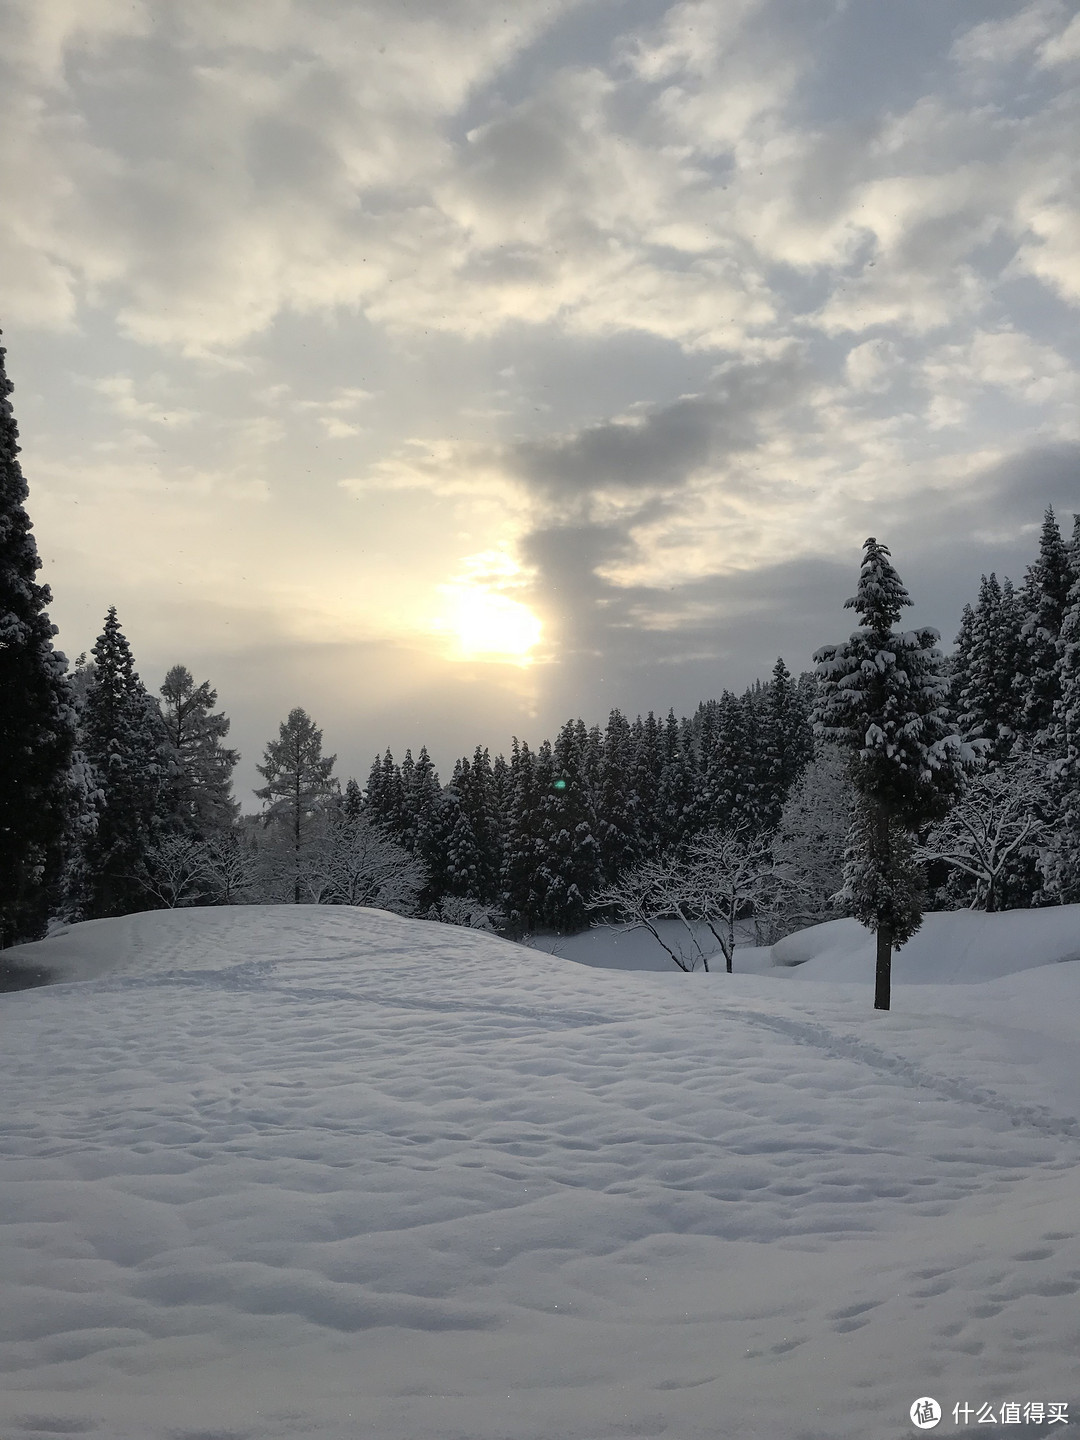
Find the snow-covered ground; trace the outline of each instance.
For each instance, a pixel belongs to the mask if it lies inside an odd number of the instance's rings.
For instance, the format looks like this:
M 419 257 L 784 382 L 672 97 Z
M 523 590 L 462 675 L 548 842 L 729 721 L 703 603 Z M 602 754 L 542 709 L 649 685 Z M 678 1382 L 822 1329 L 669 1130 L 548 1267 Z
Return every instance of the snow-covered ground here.
M 656 973 L 596 962 L 603 935 L 576 943 L 591 965 L 481 935 L 356 909 L 241 907 L 159 912 L 81 926 L 10 956 L 51 968 L 64 984 L 0 996 L 0 1436 L 8 1440 L 76 1435 L 101 1440 L 345 1440 L 591 1440 L 629 1436 L 689 1440 L 869 1440 L 912 1435 L 911 1402 L 931 1394 L 947 1411 L 937 1433 L 1069 1434 L 1064 1426 L 1002 1421 L 1002 1404 L 1068 1404 L 1071 1423 L 1080 1421 L 1080 1182 L 1080 964 L 1064 962 L 1080 950 L 1080 909 L 994 917 L 929 917 L 925 936 L 899 955 L 892 1013 L 871 1010 L 871 960 L 851 959 L 863 937 L 829 926 L 782 943 L 771 973 Z M 747 964 L 764 972 L 768 952 L 740 952 Z

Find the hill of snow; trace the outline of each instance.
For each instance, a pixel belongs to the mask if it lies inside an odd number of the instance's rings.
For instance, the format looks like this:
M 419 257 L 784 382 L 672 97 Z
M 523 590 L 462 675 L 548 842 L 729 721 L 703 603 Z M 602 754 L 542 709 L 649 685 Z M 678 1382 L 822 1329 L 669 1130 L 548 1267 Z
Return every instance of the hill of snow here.
M 26 1440 L 75 1434 L 97 1440 L 357 1440 L 581 1440 L 646 1436 L 677 1440 L 837 1440 L 914 1435 L 908 1409 L 918 1396 L 935 1395 L 954 1434 L 953 1405 L 990 1406 L 980 1435 L 1059 1433 L 1053 1425 L 1001 1426 L 1003 1404 L 1077 1404 L 1076 1357 L 1080 1347 L 1080 1070 L 1076 1058 L 1080 973 L 1040 915 L 1007 916 L 1012 950 L 1043 963 L 984 983 L 917 983 L 914 963 L 888 1015 L 871 1011 L 867 979 L 798 983 L 856 953 L 840 930 L 817 936 L 800 967 L 759 974 L 620 973 L 463 931 L 359 909 L 240 907 L 153 913 L 84 924 L 10 956 L 63 982 L 0 997 L 3 1106 L 0 1134 L 0 1435 Z M 1001 973 L 992 941 L 936 916 L 937 981 Z

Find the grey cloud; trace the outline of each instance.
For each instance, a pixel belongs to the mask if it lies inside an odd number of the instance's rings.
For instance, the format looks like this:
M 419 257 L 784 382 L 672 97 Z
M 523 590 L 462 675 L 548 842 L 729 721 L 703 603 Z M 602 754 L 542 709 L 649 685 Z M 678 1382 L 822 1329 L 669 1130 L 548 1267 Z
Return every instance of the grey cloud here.
M 760 441 L 762 421 L 783 405 L 790 405 L 804 389 L 808 378 L 799 360 L 787 359 L 777 362 L 732 365 L 719 373 L 708 393 L 685 397 L 631 419 L 608 421 L 567 436 L 519 442 L 508 456 L 512 471 L 530 487 L 552 498 L 574 499 L 608 488 L 626 492 L 663 492 L 681 488 L 704 466 L 721 464 L 726 457 L 751 449 Z

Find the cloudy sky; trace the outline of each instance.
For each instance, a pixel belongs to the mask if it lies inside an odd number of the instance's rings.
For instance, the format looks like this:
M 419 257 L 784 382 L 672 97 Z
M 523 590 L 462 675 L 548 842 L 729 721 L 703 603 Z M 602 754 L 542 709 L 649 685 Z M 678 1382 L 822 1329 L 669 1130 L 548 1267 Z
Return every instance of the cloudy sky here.
M 294 704 L 312 712 L 343 774 L 365 774 L 373 750 L 428 744 L 442 770 L 478 741 L 506 751 L 513 733 L 536 742 L 571 714 L 602 721 L 611 707 L 691 710 L 699 700 L 767 673 L 778 653 L 798 672 L 816 645 L 845 635 L 862 539 L 885 539 L 917 602 L 912 619 L 952 635 L 984 569 L 1023 578 L 1046 504 L 1080 510 L 1080 13 L 1064 0 L 690 0 L 76 0 L 7 0 L 0 12 L 0 311 L 36 531 L 66 652 L 91 647 L 114 603 L 148 685 L 179 661 L 216 686 L 245 759 L 238 777 L 248 799 L 263 745 Z

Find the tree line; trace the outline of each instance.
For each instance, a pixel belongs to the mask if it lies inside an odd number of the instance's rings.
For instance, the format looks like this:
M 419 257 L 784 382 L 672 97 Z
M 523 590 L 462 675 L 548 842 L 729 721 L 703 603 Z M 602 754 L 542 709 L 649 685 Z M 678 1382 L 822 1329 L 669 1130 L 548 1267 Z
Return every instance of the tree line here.
M 231 784 L 237 760 L 213 686 L 176 664 L 155 698 L 143 686 L 114 608 L 91 653 L 70 668 L 54 646 L 18 455 L 17 432 L 0 351 L 0 946 L 40 936 L 52 917 L 97 918 L 156 906 L 264 901 L 364 904 L 521 935 L 540 928 L 571 932 L 599 918 L 656 927 L 662 917 L 683 923 L 685 942 L 662 941 L 682 969 L 707 960 L 699 940 L 702 925 L 712 932 L 730 969 L 735 920 L 752 915 L 767 936 L 836 914 L 854 914 L 878 934 L 878 1004 L 887 1007 L 890 952 L 915 932 L 925 905 L 1006 908 L 1080 901 L 1080 521 L 1068 542 L 1048 509 L 1036 557 L 1020 586 L 984 575 L 947 660 L 932 629 L 898 629 L 910 599 L 884 545 L 867 540 L 853 608 L 860 622 L 847 641 L 820 649 L 813 671 L 794 678 L 781 659 L 765 682 L 703 702 L 691 716 L 628 717 L 613 709 L 603 727 L 573 718 L 535 749 L 515 738 L 509 757 L 477 747 L 442 784 L 426 747 L 397 761 L 389 750 L 374 761 L 365 782 L 338 780 L 313 718 L 296 707 L 264 750 L 259 817 L 242 817 Z

